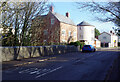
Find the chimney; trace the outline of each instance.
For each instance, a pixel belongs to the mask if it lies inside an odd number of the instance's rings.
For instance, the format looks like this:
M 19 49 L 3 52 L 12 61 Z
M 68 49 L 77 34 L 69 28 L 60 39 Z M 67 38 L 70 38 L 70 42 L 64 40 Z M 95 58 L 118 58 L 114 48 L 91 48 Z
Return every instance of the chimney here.
M 67 11 L 66 16 L 67 17 L 69 17 L 69 13 Z
M 109 32 L 112 33 L 112 31 Z
M 53 6 L 50 6 L 50 11 L 53 12 L 54 12 L 54 10 Z

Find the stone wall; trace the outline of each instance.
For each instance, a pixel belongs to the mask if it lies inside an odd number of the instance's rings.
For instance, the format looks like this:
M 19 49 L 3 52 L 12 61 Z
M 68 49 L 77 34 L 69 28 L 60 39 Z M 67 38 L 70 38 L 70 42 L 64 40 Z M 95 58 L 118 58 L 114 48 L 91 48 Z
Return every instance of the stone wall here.
M 34 57 L 48 56 L 49 55 L 61 54 L 73 52 L 79 51 L 79 48 L 75 47 L 77 46 L 72 46 L 58 45 L 57 46 L 55 45 L 51 46 L 29 46 L 19 47 L 21 48 L 17 47 L 0 47 L 1 52 L 2 51 L 1 55 L 2 59 L 2 61 L 9 61 L 14 60 L 15 55 L 14 57 L 15 52 L 14 48 L 15 50 L 15 48 L 20 49 L 19 54 L 17 57 L 17 59 L 29 58 Z

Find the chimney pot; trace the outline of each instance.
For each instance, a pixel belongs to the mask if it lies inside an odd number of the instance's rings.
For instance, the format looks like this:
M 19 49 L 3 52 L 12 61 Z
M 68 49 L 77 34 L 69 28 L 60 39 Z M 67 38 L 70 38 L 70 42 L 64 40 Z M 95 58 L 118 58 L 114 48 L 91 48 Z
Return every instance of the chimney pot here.
M 50 11 L 53 12 L 54 12 L 54 10 L 53 6 L 50 6 Z
M 69 13 L 67 11 L 66 16 L 67 17 L 69 17 Z
M 112 31 L 109 32 L 112 33 Z

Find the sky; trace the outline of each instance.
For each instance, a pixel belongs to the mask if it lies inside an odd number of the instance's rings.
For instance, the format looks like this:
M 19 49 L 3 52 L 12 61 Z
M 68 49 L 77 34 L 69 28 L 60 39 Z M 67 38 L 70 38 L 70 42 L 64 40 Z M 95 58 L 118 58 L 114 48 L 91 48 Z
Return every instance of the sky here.
M 112 27 L 117 27 L 111 22 L 101 22 L 95 19 L 95 17 L 91 12 L 87 11 L 83 10 L 85 11 L 80 11 L 77 7 L 76 3 L 74 2 L 52 2 L 52 3 L 54 7 L 54 12 L 61 14 L 61 15 L 65 15 L 66 12 L 69 12 L 70 18 L 70 19 L 74 20 L 73 21 L 76 25 L 83 21 L 85 21 L 92 25 L 93 25 L 101 32 L 105 31 L 106 32 L 110 32 L 108 31 L 113 30 Z

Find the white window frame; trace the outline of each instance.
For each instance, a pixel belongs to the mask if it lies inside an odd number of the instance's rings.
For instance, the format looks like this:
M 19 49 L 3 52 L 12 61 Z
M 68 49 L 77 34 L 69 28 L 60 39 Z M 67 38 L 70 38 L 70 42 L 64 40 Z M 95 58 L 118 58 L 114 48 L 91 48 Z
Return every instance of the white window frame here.
M 73 35 L 75 38 L 77 33 L 75 32 L 74 32 Z
M 61 33 L 63 37 L 64 36 L 66 35 L 66 31 L 64 30 L 63 29 Z
M 43 31 L 45 36 L 46 35 L 48 34 L 48 31 L 46 30 Z
M 71 31 L 69 31 L 68 34 L 68 36 L 71 36 Z
M 51 18 L 51 25 L 53 25 L 55 21 L 55 19 L 53 18 Z
M 62 39 L 63 44 L 65 41 L 66 43 L 65 39 Z

